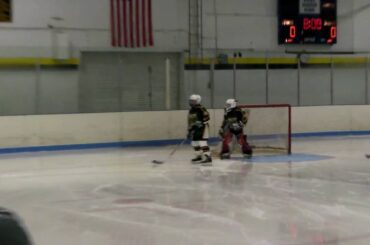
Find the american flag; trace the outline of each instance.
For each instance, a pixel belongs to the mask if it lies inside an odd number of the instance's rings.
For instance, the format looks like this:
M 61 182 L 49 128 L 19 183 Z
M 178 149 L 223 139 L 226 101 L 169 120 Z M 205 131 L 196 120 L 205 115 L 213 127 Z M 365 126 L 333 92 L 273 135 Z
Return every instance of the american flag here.
M 153 35 L 152 14 L 152 0 L 110 0 L 111 20 L 111 36 L 112 46 L 117 47 L 125 47 L 134 48 L 145 47 L 154 45 Z

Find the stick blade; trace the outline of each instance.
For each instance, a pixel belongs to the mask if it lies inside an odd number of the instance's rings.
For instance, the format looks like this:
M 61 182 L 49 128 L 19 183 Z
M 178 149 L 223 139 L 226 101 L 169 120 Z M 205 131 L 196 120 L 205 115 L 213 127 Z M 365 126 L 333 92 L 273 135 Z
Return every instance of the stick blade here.
M 153 160 L 152 163 L 157 164 L 163 164 L 164 162 L 165 161 Z
M 370 154 L 366 154 L 365 157 L 368 159 L 370 159 Z

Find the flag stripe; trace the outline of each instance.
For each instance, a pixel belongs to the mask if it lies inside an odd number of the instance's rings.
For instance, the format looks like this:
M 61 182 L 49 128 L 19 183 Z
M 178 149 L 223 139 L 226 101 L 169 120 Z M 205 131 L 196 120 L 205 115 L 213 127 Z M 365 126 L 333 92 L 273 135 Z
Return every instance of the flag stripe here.
M 117 29 L 118 29 L 117 33 L 118 41 L 117 39 L 118 45 L 118 46 L 122 46 L 121 35 L 121 16 L 120 11 L 121 7 L 120 6 L 121 0 L 116 0 L 117 2 L 116 13 L 117 11 Z
M 140 22 L 139 24 L 140 20 L 140 7 L 139 2 L 141 1 L 137 0 L 135 2 L 136 18 L 135 24 L 136 28 L 136 46 L 139 47 L 140 47 Z
M 127 1 L 123 0 L 122 4 L 123 18 L 122 22 L 123 28 L 123 37 L 124 47 L 127 47 L 128 46 L 127 29 Z
M 130 39 L 130 46 L 133 47 L 134 47 L 134 37 L 133 20 L 133 0 L 128 0 L 129 2 L 129 25 L 130 31 L 129 29 Z
M 150 46 L 154 45 L 152 14 L 152 0 L 110 0 L 110 11 L 111 45 L 114 47 L 127 47 L 134 48 Z
M 115 17 L 114 4 L 114 0 L 110 0 L 111 14 L 111 38 L 112 46 L 116 46 L 116 41 L 115 24 Z
M 143 46 L 145 47 L 147 45 L 146 36 L 146 3 L 145 5 L 146 1 L 147 0 L 142 0 L 142 34 Z
M 152 46 L 154 45 L 153 34 L 152 17 L 152 1 L 150 0 L 148 0 L 148 11 L 149 27 L 148 25 L 149 31 L 148 29 L 149 33 L 149 45 Z

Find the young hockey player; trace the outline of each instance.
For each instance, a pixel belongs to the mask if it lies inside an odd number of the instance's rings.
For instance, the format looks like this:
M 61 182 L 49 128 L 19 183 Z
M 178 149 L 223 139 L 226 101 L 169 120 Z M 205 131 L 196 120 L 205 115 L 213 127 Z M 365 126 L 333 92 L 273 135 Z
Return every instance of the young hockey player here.
M 189 104 L 191 108 L 190 108 L 188 116 L 188 138 L 192 140 L 192 145 L 196 153 L 196 157 L 191 161 L 194 163 L 199 163 L 206 166 L 212 166 L 212 160 L 209 145 L 208 147 L 209 127 L 208 123 L 210 119 L 209 114 L 205 107 L 201 105 L 201 95 L 191 95 L 189 99 Z
M 243 129 L 247 123 L 248 119 L 245 112 L 241 108 L 237 106 L 237 101 L 234 99 L 229 99 L 226 101 L 225 108 L 224 119 L 219 133 L 223 140 L 222 144 L 221 159 L 230 159 L 230 144 L 232 141 L 234 135 L 235 135 L 244 155 L 251 157 L 252 155 L 252 149 L 249 145 L 247 141 L 247 136 L 244 134 Z

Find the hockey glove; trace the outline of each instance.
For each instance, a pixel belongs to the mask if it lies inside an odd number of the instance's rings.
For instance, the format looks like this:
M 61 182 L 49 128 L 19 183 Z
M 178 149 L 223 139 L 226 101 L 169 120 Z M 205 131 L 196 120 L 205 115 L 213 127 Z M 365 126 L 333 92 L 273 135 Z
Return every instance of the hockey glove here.
M 244 126 L 245 125 L 241 122 L 239 122 L 231 124 L 231 127 L 230 127 L 233 131 L 237 132 L 242 130 Z
M 193 124 L 193 128 L 194 128 L 198 129 L 203 127 L 204 126 L 203 122 L 199 121 L 197 121 Z

